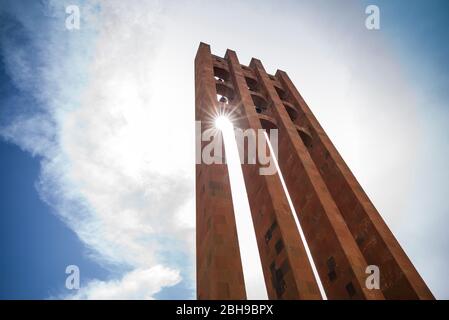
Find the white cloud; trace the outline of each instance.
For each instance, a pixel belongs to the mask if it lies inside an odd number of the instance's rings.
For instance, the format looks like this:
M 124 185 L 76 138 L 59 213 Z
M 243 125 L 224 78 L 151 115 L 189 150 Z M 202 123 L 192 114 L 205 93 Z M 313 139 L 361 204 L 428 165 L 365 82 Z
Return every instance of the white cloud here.
M 180 282 L 181 278 L 178 272 L 158 265 L 148 269 L 136 269 L 126 274 L 119 280 L 103 281 L 95 280 L 91 281 L 88 285 L 80 289 L 77 293 L 70 297 L 72 299 L 84 299 L 107 300 L 125 300 L 150 299 L 154 299 L 153 295 L 158 292 L 165 286 L 172 286 Z
M 90 213 L 83 221 L 71 223 L 82 240 L 99 254 L 97 257 L 112 263 L 123 263 L 138 268 L 159 263 L 158 255 L 173 255 L 187 250 L 186 242 L 193 237 L 193 225 L 178 223 L 180 212 L 192 193 L 188 172 L 178 166 L 172 166 L 171 156 L 166 154 L 166 145 L 175 147 L 180 142 L 165 134 L 170 131 L 169 118 L 162 111 L 168 106 L 155 104 L 151 97 L 155 89 L 151 86 L 157 38 L 157 25 L 160 19 L 160 11 L 156 5 L 143 4 L 138 1 L 113 1 L 102 4 L 98 39 L 95 44 L 94 59 L 89 66 L 87 87 L 82 93 L 79 107 L 65 113 L 60 124 L 60 136 L 61 153 L 66 159 L 65 179 L 87 204 Z M 71 211 L 71 202 L 68 207 L 64 207 L 65 211 Z M 88 286 L 103 285 L 99 282 Z M 153 273 L 152 277 L 159 277 L 158 273 Z
M 6 67 L 18 87 L 32 95 L 42 106 L 42 110 L 22 114 L 0 130 L 2 136 L 42 159 L 40 180 L 37 185 L 41 197 L 54 208 L 56 212 L 89 248 L 91 256 L 104 265 L 122 266 L 132 270 L 120 280 L 100 281 L 94 280 L 84 285 L 74 298 L 149 298 L 164 287 L 181 282 L 180 267 L 189 282 L 193 277 L 189 259 L 168 268 L 163 264 L 172 264 L 171 257 L 183 254 L 192 259 L 194 233 L 192 214 L 193 182 L 188 158 L 181 157 L 185 167 L 175 164 L 180 158 L 176 146 L 183 144 L 176 135 L 172 134 L 169 120 L 172 113 L 183 106 L 173 106 L 169 114 L 165 101 L 157 105 L 151 94 L 157 89 L 153 76 L 160 23 L 163 16 L 157 2 L 125 1 L 113 1 L 101 2 L 101 8 L 95 16 L 97 1 L 88 1 L 81 6 L 82 21 L 79 33 L 62 29 L 58 25 L 64 26 L 64 16 L 56 14 L 52 34 L 45 30 L 45 36 L 36 38 L 36 27 L 25 17 L 20 21 L 31 41 L 29 47 L 7 42 L 2 55 L 17 58 L 6 62 Z M 64 14 L 64 4 L 51 2 L 45 10 Z M 39 49 L 36 58 L 30 54 L 30 47 Z

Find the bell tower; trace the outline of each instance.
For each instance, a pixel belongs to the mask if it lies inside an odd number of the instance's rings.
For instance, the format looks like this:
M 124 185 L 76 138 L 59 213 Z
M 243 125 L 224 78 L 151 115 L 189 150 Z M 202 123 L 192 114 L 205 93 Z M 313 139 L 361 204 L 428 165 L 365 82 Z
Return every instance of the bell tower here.
M 213 124 L 212 116 L 224 108 L 232 108 L 237 115 L 233 123 L 236 128 L 259 130 L 278 129 L 278 152 L 277 159 L 292 205 L 290 206 L 278 172 L 272 175 L 260 175 L 261 164 L 242 163 L 242 169 L 268 295 L 269 299 L 322 299 L 316 277 L 313 272 L 313 263 L 328 299 L 434 299 L 432 294 L 340 155 L 287 74 L 279 70 L 273 75 L 267 74 L 260 60 L 253 58 L 248 66 L 242 65 L 234 51 L 228 50 L 223 58 L 212 54 L 208 45 L 201 42 L 195 60 L 195 121 L 201 121 L 201 134 Z M 196 163 L 197 280 L 197 299 L 246 299 L 246 294 L 239 247 L 239 238 L 237 234 L 227 164 Z M 366 270 L 369 265 L 378 266 L 380 273 L 380 289 L 368 289 L 365 284 L 367 276 Z M 294 213 L 302 228 L 313 262 L 308 256 L 296 224 Z

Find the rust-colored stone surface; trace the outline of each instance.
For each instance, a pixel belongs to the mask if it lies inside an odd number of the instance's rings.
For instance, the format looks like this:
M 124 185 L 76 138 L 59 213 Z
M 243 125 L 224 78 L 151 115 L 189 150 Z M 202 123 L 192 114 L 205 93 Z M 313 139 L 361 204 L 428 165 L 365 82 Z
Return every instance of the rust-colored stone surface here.
M 254 226 L 269 299 L 322 299 L 296 225 L 278 174 L 270 175 L 260 175 L 259 170 L 261 165 L 257 160 L 255 164 L 249 164 L 247 160 L 242 166 Z M 228 68 L 235 98 L 228 108 L 236 108 L 237 115 L 234 120 L 234 126 L 241 129 L 263 130 L 264 128 L 255 109 L 251 94 L 257 93 L 261 99 L 266 99 L 264 93 L 257 87 L 251 88 L 258 91 L 250 90 L 245 79 L 245 74 L 255 75 L 249 68 L 244 72 L 234 51 L 228 50 L 225 58 L 228 63 Z
M 299 137 L 296 127 L 293 123 L 274 86 L 273 81 L 265 71 L 260 61 L 252 58 L 251 66 L 255 71 L 262 86 L 267 93 L 271 102 L 270 115 L 273 116 L 278 126 L 279 134 L 279 142 L 278 161 L 292 201 L 303 229 L 323 286 L 329 299 L 384 299 L 383 294 L 378 290 L 368 290 L 365 286 L 367 264 L 352 236 L 315 165 L 305 145 Z
M 197 299 L 246 299 L 245 289 L 232 200 L 228 172 L 226 164 L 196 164 L 196 235 L 197 267 Z M 216 97 L 216 90 L 211 53 L 208 45 L 200 44 L 195 61 L 195 84 L 196 102 L 195 119 L 203 122 L 202 133 L 210 124 L 210 114 L 214 114 L 219 107 Z
M 311 140 L 309 146 L 305 148 L 309 154 L 351 233 L 368 264 L 379 266 L 381 278 L 380 283 L 382 291 L 386 299 L 434 299 L 432 294 L 393 235 L 340 155 L 300 94 L 286 73 L 279 70 L 276 75 L 285 91 L 286 99 L 297 108 L 298 116 L 293 123 L 298 127 L 307 129 Z M 290 118 L 283 118 L 287 122 L 292 122 Z
M 234 51 L 228 49 L 224 58 L 212 55 L 209 46 L 201 43 L 195 61 L 196 119 L 212 124 L 211 114 L 217 114 L 217 109 L 232 111 L 234 126 L 243 129 L 278 129 L 278 161 L 294 207 L 302 227 L 328 299 L 434 299 L 432 294 L 339 154 L 286 73 L 278 70 L 275 76 L 267 74 L 259 59 L 252 59 L 249 66 L 241 65 Z M 248 164 L 247 158 L 242 167 L 269 299 L 320 299 L 321 296 L 278 174 L 264 176 L 259 174 L 260 163 Z M 197 295 L 199 299 L 242 299 L 246 297 L 227 169 L 226 165 L 196 164 L 197 233 Z M 368 290 L 365 285 L 367 265 L 377 265 L 380 269 L 380 290 Z M 227 98 L 221 103 L 217 101 L 217 93 Z

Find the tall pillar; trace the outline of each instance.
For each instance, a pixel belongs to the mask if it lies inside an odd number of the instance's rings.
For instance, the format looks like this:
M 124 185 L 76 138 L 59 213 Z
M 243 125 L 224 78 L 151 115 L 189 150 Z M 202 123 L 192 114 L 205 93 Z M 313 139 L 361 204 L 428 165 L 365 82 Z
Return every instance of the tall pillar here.
M 356 179 L 296 88 L 286 73 L 279 70 L 276 74 L 285 90 L 286 99 L 296 107 L 299 113 L 294 123 L 301 128 L 306 128 L 311 138 L 310 144 L 306 148 L 318 171 L 358 246 L 368 264 L 378 266 L 380 270 L 380 284 L 382 292 L 387 299 L 434 299 L 432 294 L 368 197 Z M 291 123 L 291 119 L 287 117 L 282 120 Z M 295 135 L 298 141 L 299 135 Z
M 197 268 L 197 299 L 246 299 L 246 293 L 245 289 L 232 200 L 227 166 L 225 163 L 219 164 L 207 164 L 202 162 L 196 164 L 196 236 Z M 198 134 L 202 134 L 213 125 L 211 115 L 218 113 L 219 105 L 215 95 L 217 95 L 214 76 L 212 59 L 209 46 L 201 42 L 195 61 L 195 121 L 201 121 L 201 130 Z M 207 142 L 202 142 L 201 147 L 197 146 L 201 151 Z M 215 139 L 223 139 L 218 131 Z
M 328 298 L 333 299 L 384 299 L 383 294 L 378 290 L 368 290 L 365 285 L 366 277 L 365 270 L 368 265 L 343 219 L 304 143 L 299 137 L 298 128 L 290 119 L 290 115 L 278 95 L 274 86 L 274 81 L 265 71 L 260 61 L 253 58 L 250 65 L 255 69 L 259 80 L 266 91 L 272 104 L 272 112 L 277 121 L 279 129 L 279 165 L 284 177 L 289 193 L 302 227 Z
M 270 175 L 262 175 L 259 170 L 262 166 L 257 158 L 255 164 L 249 164 L 247 158 L 242 167 L 248 197 L 267 289 L 269 299 L 320 299 L 321 295 L 303 244 L 301 239 L 280 180 L 278 173 Z M 249 89 L 245 76 L 254 78 L 253 71 L 249 68 L 244 71 L 234 51 L 227 50 L 225 57 L 230 75 L 228 82 L 235 92 L 235 96 L 229 107 L 234 110 L 235 116 L 233 120 L 235 127 L 245 130 L 250 129 L 256 134 L 259 130 L 263 130 L 270 127 L 275 128 L 275 123 L 267 116 L 259 120 L 259 115 L 256 111 L 251 95 L 256 95 L 259 99 L 264 99 L 264 93 L 259 91 L 256 87 Z M 265 127 L 263 123 L 269 124 Z M 249 151 L 246 147 L 245 152 Z

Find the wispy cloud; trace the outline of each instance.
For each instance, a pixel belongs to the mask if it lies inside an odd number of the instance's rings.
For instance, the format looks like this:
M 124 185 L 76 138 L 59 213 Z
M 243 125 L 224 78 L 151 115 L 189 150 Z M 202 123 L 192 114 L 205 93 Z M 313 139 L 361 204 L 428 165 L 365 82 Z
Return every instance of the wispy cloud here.
M 183 254 L 188 256 L 193 240 L 193 225 L 183 218 L 185 210 L 194 209 L 188 200 L 192 198 L 191 177 L 182 168 L 171 166 L 170 157 L 164 157 L 164 144 L 173 142 L 164 138 L 165 126 L 159 110 L 161 106 L 152 104 L 152 69 L 157 48 L 159 21 L 163 17 L 158 3 L 135 1 L 109 1 L 105 2 L 87 1 L 80 3 L 82 18 L 81 31 L 64 30 L 64 4 L 50 1 L 41 7 L 27 8 L 26 12 L 36 12 L 35 20 L 30 21 L 26 14 L 19 12 L 25 6 L 11 5 L 9 12 L 4 12 L 12 22 L 8 27 L 13 33 L 2 33 L 2 56 L 8 73 L 21 92 L 30 95 L 35 103 L 35 107 L 12 116 L 0 129 L 1 136 L 41 158 L 41 174 L 37 186 L 41 196 L 80 238 L 90 250 L 92 257 L 105 265 L 121 266 L 123 270 L 131 270 L 120 279 L 107 282 L 91 281 L 74 298 L 150 298 L 164 287 L 174 285 L 181 280 L 178 264 L 172 264 L 169 257 Z M 162 157 L 164 162 L 153 160 Z M 38 26 L 35 21 L 43 21 Z
M 161 287 L 166 286 L 171 286 L 177 284 L 181 279 L 179 272 L 174 271 L 158 265 L 148 269 L 136 269 L 124 275 L 122 279 L 108 281 L 108 282 L 96 280 L 91 281 L 88 285 L 82 288 L 74 295 L 69 298 L 74 299 L 101 299 L 116 300 L 129 299 L 133 300 L 140 299 L 153 299 L 153 295 L 159 292 Z

